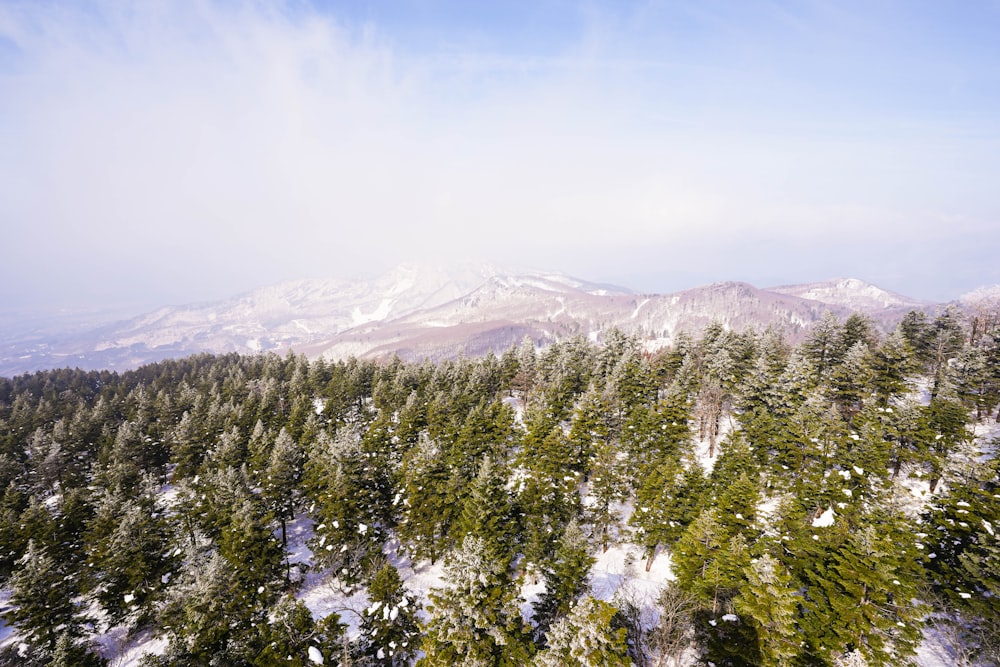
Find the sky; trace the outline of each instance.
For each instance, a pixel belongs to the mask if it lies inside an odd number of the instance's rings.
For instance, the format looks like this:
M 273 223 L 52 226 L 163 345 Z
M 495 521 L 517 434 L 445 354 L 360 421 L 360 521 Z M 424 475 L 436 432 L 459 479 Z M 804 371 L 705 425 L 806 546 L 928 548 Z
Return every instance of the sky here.
M 845 0 L 501 1 L 118 0 L 74 2 L 3 0 L 0 11 L 0 314 L 32 309 L 152 307 L 222 298 L 281 280 L 316 277 L 373 277 L 404 261 L 439 263 L 479 260 L 505 266 L 551 270 L 647 292 L 669 292 L 723 280 L 743 280 L 762 287 L 854 276 L 919 299 L 948 300 L 1000 278 L 1000 1 Z

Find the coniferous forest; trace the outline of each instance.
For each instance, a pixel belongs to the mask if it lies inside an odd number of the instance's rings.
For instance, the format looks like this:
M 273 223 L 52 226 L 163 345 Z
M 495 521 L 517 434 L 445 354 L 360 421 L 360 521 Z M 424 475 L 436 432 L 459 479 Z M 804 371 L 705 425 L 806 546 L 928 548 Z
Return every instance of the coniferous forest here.
M 1000 665 L 1000 479 L 993 437 L 1000 398 L 1000 330 L 996 313 L 964 314 L 949 309 L 936 317 L 912 311 L 893 332 L 881 333 L 864 316 L 825 317 L 796 345 L 774 330 L 733 333 L 716 324 L 652 353 L 631 336 L 612 330 L 599 344 L 573 337 L 539 350 L 530 340 L 497 356 L 436 362 L 306 360 L 302 355 L 194 356 L 119 373 L 58 370 L 0 380 L 0 606 L 13 637 L 0 654 L 0 665 L 120 665 L 94 638 L 116 627 L 122 644 L 152 636 L 163 643 L 136 665 L 555 665 L 878 666 L 910 663 L 924 637 L 933 637 L 955 665 Z M 624 587 L 609 597 L 591 588 L 592 567 L 601 555 L 625 542 L 641 549 L 635 571 L 668 566 L 673 576 L 645 599 Z M 315 613 L 300 596 L 307 579 L 365 599 L 364 609 Z M 440 572 L 440 585 L 414 591 L 396 566 L 403 555 L 418 567 Z M 294 545 L 292 527 L 309 527 L 306 545 Z

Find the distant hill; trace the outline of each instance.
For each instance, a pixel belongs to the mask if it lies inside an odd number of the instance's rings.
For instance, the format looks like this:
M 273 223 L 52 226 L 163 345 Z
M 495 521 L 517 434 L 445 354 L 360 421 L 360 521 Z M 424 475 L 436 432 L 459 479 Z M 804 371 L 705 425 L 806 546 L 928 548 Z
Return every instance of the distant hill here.
M 540 346 L 573 334 L 598 339 L 613 327 L 642 336 L 650 348 L 668 344 L 681 332 L 695 333 L 714 320 L 731 329 L 778 327 L 791 339 L 800 339 L 827 310 L 843 318 L 855 311 L 869 315 L 881 329 L 889 330 L 913 307 L 933 312 L 941 307 L 896 294 L 855 279 L 761 289 L 745 283 L 722 282 L 669 294 L 636 294 L 624 287 L 594 283 L 555 273 L 536 272 L 514 273 L 483 265 L 467 265 L 454 271 L 407 263 L 372 281 L 305 280 L 282 283 L 216 302 L 166 307 L 109 325 L 88 329 L 77 327 L 61 332 L 50 321 L 41 329 L 0 338 L 0 375 L 8 376 L 35 370 L 60 367 L 125 369 L 161 359 L 202 352 L 221 353 L 295 350 L 311 357 L 343 358 L 348 356 L 438 359 L 502 351 L 528 337 Z

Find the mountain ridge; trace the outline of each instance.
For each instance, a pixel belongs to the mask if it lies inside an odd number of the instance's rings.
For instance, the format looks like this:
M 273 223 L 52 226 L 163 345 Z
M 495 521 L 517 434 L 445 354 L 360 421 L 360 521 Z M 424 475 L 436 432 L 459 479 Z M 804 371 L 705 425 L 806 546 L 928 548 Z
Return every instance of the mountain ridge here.
M 159 308 L 122 321 L 62 336 L 16 336 L 0 340 L 0 375 L 8 376 L 41 369 L 68 366 L 122 370 L 157 360 L 203 352 L 217 353 L 295 352 L 328 358 L 363 357 L 441 358 L 499 352 L 528 338 L 541 346 L 567 336 L 582 335 L 596 340 L 613 327 L 641 336 L 651 348 L 668 344 L 683 332 L 695 333 L 714 320 L 733 330 L 777 325 L 792 339 L 800 338 L 827 310 L 842 318 L 855 311 L 868 315 L 883 330 L 891 329 L 912 307 L 932 313 L 943 306 L 906 297 L 854 278 L 761 289 L 742 281 L 722 281 L 667 294 L 641 294 L 624 287 L 587 281 L 551 271 L 508 272 L 490 265 L 468 263 L 453 270 L 409 262 L 368 280 L 314 279 L 293 280 L 264 287 L 218 301 Z

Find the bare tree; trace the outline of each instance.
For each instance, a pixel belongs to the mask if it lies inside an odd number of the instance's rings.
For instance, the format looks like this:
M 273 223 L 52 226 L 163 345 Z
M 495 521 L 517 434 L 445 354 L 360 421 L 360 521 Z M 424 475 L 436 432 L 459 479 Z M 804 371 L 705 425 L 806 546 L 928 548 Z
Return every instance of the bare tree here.
M 658 623 L 647 631 L 647 643 L 654 661 L 652 667 L 666 667 L 671 664 L 675 667 L 680 667 L 684 653 L 692 643 L 694 636 L 693 615 L 697 607 L 696 597 L 681 589 L 675 582 L 668 582 L 657 597 L 656 608 L 659 614 Z

